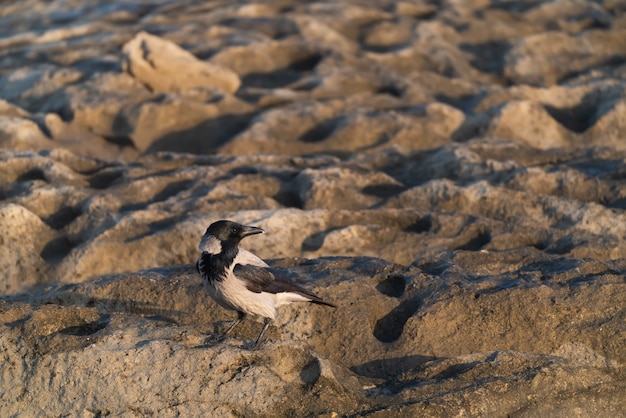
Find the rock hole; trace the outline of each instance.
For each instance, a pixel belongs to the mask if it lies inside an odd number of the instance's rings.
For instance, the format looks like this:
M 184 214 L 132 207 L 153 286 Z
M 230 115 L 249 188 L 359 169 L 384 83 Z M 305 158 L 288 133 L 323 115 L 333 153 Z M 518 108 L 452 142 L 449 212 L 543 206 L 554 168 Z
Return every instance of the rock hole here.
M 412 300 L 403 301 L 399 306 L 395 308 L 386 315 L 377 321 L 373 330 L 373 334 L 375 338 L 384 343 L 390 343 L 396 341 L 402 335 L 404 326 L 410 317 L 414 315 L 417 311 L 419 307 L 419 303 L 418 299 L 410 299 Z
M 177 195 L 181 191 L 186 189 L 192 182 L 191 180 L 183 180 L 170 183 L 166 185 L 151 198 L 145 201 L 132 203 L 131 204 L 123 205 L 120 209 L 120 211 L 128 211 L 142 209 L 148 205 L 154 203 L 164 201 L 171 197 Z
M 379 54 L 392 53 L 401 51 L 409 47 L 409 44 L 406 42 L 401 42 L 388 45 L 364 44 L 363 43 L 362 47 L 365 51 Z
M 242 77 L 242 85 L 246 87 L 273 88 L 279 88 L 284 87 L 296 82 L 301 78 L 302 74 L 308 72 L 316 67 L 322 59 L 322 55 L 314 54 L 294 62 L 287 67 L 278 69 L 270 72 L 256 72 L 250 73 Z
M 478 361 L 473 362 L 460 364 L 457 364 L 450 366 L 433 377 L 434 380 L 444 380 L 449 379 L 462 374 L 472 369 L 481 363 Z
M 619 198 L 617 199 L 609 200 L 602 202 L 603 205 L 609 208 L 622 209 L 620 210 L 626 209 L 626 198 Z
M 62 260 L 69 254 L 73 247 L 65 235 L 61 237 L 58 237 L 48 242 L 41 251 L 40 255 L 47 263 L 52 264 L 57 264 Z
M 297 61 L 291 64 L 289 68 L 296 71 L 304 72 L 313 70 L 320 62 L 323 57 L 321 54 L 312 54 L 307 57 L 303 59 Z
M 569 253 L 575 248 L 585 243 L 583 242 L 575 242 L 579 240 L 574 240 L 571 235 L 563 237 L 558 240 L 551 246 L 545 249 L 545 252 L 551 254 L 564 255 Z
M 491 236 L 489 232 L 485 231 L 481 231 L 464 244 L 455 249 L 457 250 L 478 251 L 487 244 L 491 241 Z
M 74 326 L 67 327 L 58 331 L 59 333 L 64 335 L 83 336 L 87 336 L 92 335 L 103 329 L 107 327 L 110 321 L 108 316 L 102 316 L 97 320 L 92 322 Z
M 435 99 L 439 101 L 454 107 L 467 113 L 472 113 L 474 108 L 486 95 L 486 93 L 478 94 L 479 95 L 473 94 L 454 96 L 449 95 L 440 93 L 435 95 Z
M 490 8 L 495 9 L 504 10 L 513 13 L 518 13 L 522 14 L 536 7 L 543 2 L 539 0 L 533 0 L 521 2 L 505 0 L 495 0 L 491 2 Z
M 582 103 L 578 105 L 570 108 L 562 109 L 546 105 L 544 107 L 548 114 L 560 124 L 567 129 L 576 133 L 583 133 L 596 123 L 596 109 L 591 105 L 587 103 Z
M 395 275 L 387 278 L 379 283 L 376 287 L 377 290 L 386 295 L 397 298 L 401 297 L 404 293 L 406 286 L 405 279 L 401 276 Z
M 433 225 L 431 215 L 426 216 L 418 219 L 413 223 L 404 229 L 406 232 L 421 233 L 430 231 Z
M 241 78 L 242 85 L 246 87 L 269 88 L 281 88 L 286 86 L 295 82 L 300 78 L 300 74 L 291 69 L 287 68 L 267 73 L 251 73 Z
M 596 63 L 577 71 L 572 71 L 568 72 L 556 80 L 555 85 L 562 85 L 577 78 L 587 75 L 593 72 L 598 72 L 610 70 L 613 68 L 622 66 L 626 61 L 626 56 L 618 54 L 609 56 Z
M 110 135 L 108 136 L 103 136 L 104 139 L 108 142 L 117 145 L 123 146 L 134 147 L 135 145 L 133 140 L 129 136 L 121 135 Z
M 506 40 L 494 40 L 483 43 L 473 44 L 460 44 L 460 50 L 473 54 L 474 58 L 469 62 L 473 67 L 484 72 L 500 75 L 504 73 L 505 63 L 505 57 L 511 46 L 510 42 Z
M 135 348 L 137 349 L 150 345 L 151 341 L 149 340 L 144 340 L 140 341 L 135 344 Z
M 309 386 L 313 385 L 317 382 L 321 375 L 321 366 L 318 359 L 314 357 L 314 359 L 304 366 L 300 373 L 300 377 L 303 382 Z
M 306 238 L 302 243 L 301 247 L 302 251 L 317 251 L 323 246 L 325 238 L 330 232 L 335 231 L 342 228 L 332 228 L 327 230 L 314 234 Z
M 76 218 L 82 214 L 81 210 L 77 208 L 73 207 L 63 207 L 58 210 L 54 213 L 43 220 L 45 223 L 54 229 L 58 230 L 63 228 L 73 222 Z
M 364 187 L 361 191 L 364 194 L 381 198 L 385 198 L 397 195 L 405 189 L 403 186 L 390 184 L 373 184 Z
M 304 207 L 303 201 L 299 195 L 289 190 L 285 190 L 281 189 L 278 193 L 273 196 L 273 199 L 285 207 L 296 208 L 303 209 Z
M 104 189 L 110 186 L 117 180 L 123 177 L 124 173 L 120 168 L 116 167 L 112 168 L 108 168 L 100 171 L 93 175 L 89 180 L 89 184 L 91 188 L 98 189 Z
M 72 122 L 75 116 L 74 111 L 69 104 L 67 104 L 62 107 L 57 113 L 61 119 L 61 120 L 65 122 Z
M 190 185 L 192 181 L 190 180 L 182 180 L 180 181 L 176 181 L 168 184 L 159 192 L 152 198 L 151 203 L 156 202 L 167 200 L 168 198 L 176 195 L 181 191 L 186 189 Z
M 44 171 L 41 168 L 37 167 L 38 168 L 33 168 L 18 177 L 17 180 L 18 182 L 27 181 L 40 180 L 47 181 Z
M 414 370 L 423 364 L 437 359 L 436 357 L 417 355 L 408 355 L 410 356 L 382 359 L 378 359 L 354 366 L 350 367 L 353 372 L 359 375 L 371 378 L 385 379 L 387 380 L 394 379 L 409 370 Z
M 300 141 L 307 143 L 314 143 L 323 141 L 333 133 L 337 126 L 340 122 L 341 118 L 333 118 L 328 120 L 327 120 L 320 123 L 305 133 L 300 137 Z
M 390 95 L 390 96 L 399 98 L 403 96 L 403 91 L 395 86 L 391 85 L 386 85 L 388 86 L 383 86 L 379 88 L 376 92 L 378 94 L 385 94 Z

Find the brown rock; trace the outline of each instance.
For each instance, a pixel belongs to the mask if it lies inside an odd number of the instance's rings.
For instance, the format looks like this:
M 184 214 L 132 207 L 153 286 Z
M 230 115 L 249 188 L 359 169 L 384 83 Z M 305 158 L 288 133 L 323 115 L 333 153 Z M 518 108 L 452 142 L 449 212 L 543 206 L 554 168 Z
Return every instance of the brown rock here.
M 254 352 L 240 349 L 242 342 L 255 337 L 259 325 L 249 319 L 224 342 L 204 347 L 205 336 L 222 331 L 229 315 L 209 299 L 191 265 L 106 277 L 74 285 L 56 286 L 27 302 L 0 301 L 0 345 L 6 347 L 3 368 L 12 372 L 13 380 L 3 380 L 3 393 L 15 396 L 3 399 L 3 410 L 26 412 L 45 404 L 49 411 L 125 411 L 135 408 L 193 414 L 234 412 L 280 414 L 350 414 L 375 412 L 392 416 L 427 411 L 436 417 L 462 413 L 468 406 L 482 414 L 523 412 L 560 414 L 585 411 L 608 413 L 623 408 L 624 357 L 620 327 L 624 319 L 616 304 L 623 300 L 622 263 L 579 262 L 569 258 L 535 252 L 454 252 L 406 268 L 370 258 L 280 259 L 273 265 L 340 306 L 332 311 L 313 305 L 294 305 L 280 309 L 275 325 L 268 334 L 269 341 Z M 94 384 L 93 397 L 79 396 Z M 285 395 L 299 399 L 297 403 L 285 402 Z M 44 386 L 60 389 L 40 394 Z M 46 367 L 32 367 L 38 361 L 45 361 Z M 489 264 L 489 277 L 482 273 Z M 264 397 L 252 396 L 262 390 Z
M 6 100 L 0 99 L 0 115 L 10 117 L 25 117 L 29 116 L 29 113 L 20 107 L 12 104 Z
M 23 108 L 33 112 L 40 110 L 48 97 L 58 91 L 81 80 L 86 75 L 78 70 L 71 68 L 62 68 L 49 64 L 45 64 L 32 68 L 25 68 L 3 76 L 0 80 L 0 97 L 18 104 Z
M 81 128 L 86 129 L 102 137 L 108 138 L 110 142 L 117 143 L 121 145 L 130 145 L 129 136 L 133 129 L 120 116 L 121 111 L 127 106 L 131 106 L 148 99 L 150 95 L 146 88 L 126 73 L 119 73 L 108 72 L 94 74 L 91 78 L 83 83 L 71 85 L 52 94 L 43 102 L 39 110 L 46 113 L 56 113 L 65 121 L 76 125 Z
M 619 0 L 491 1 L 487 0 L 328 2 L 168 2 L 137 4 L 114 2 L 103 7 L 76 0 L 69 7 L 33 0 L 0 5 L 0 186 L 0 370 L 0 415 L 98 416 L 460 416 L 621 416 L 626 409 L 624 331 L 626 236 L 624 33 L 626 17 Z M 212 303 L 194 270 L 198 240 L 208 225 L 219 219 L 231 219 L 267 230 L 241 243 L 291 278 L 338 305 L 334 310 L 309 304 L 281 307 L 266 345 L 251 353 L 240 346 L 258 335 L 260 324 L 250 317 L 223 343 L 205 346 L 205 337 L 223 331 L 234 315 Z
M 41 255 L 47 242 L 54 237 L 53 231 L 37 216 L 23 207 L 13 204 L 2 204 L 0 208 L 0 269 L 2 273 L 0 284 L 0 293 L 5 294 L 13 294 L 27 291 L 31 287 L 47 281 L 47 266 Z
M 135 78 L 146 85 L 152 90 L 158 92 L 177 92 L 197 87 L 212 87 L 217 88 L 227 93 L 234 93 L 239 87 L 240 81 L 237 75 L 226 68 L 213 64 L 201 61 L 188 52 L 171 42 L 145 32 L 139 32 L 131 41 L 124 45 L 124 69 Z
M 120 157 L 130 160 L 134 159 L 139 155 L 135 148 L 122 143 L 117 144 L 113 141 L 108 141 L 104 137 L 94 133 L 89 125 L 85 126 L 81 123 L 65 122 L 57 113 L 49 113 L 44 116 L 42 123 L 53 141 L 48 141 L 47 146 L 39 148 L 61 147 L 87 156 L 108 159 L 114 159 Z
M 562 147 L 566 146 L 573 142 L 574 136 L 565 128 L 550 116 L 542 105 L 528 101 L 511 101 L 502 107 L 498 112 L 496 116 L 492 118 L 484 135 L 508 138 L 519 141 L 536 148 L 543 149 Z
M 381 201 L 381 197 L 392 195 L 402 188 L 402 184 L 382 173 L 370 173 L 338 168 L 332 168 L 321 170 L 307 169 L 301 172 L 295 180 L 295 187 L 299 190 L 304 209 L 326 208 L 347 209 L 364 209 L 373 207 L 377 203 Z
M 21 150 L 30 149 L 45 149 L 53 147 L 55 144 L 51 143 L 50 139 L 46 137 L 37 124 L 31 120 L 22 117 L 8 116 L 0 115 L 0 146 L 4 148 L 9 148 Z
M 525 83 L 535 85 L 552 85 L 567 76 L 587 69 L 607 61 L 613 56 L 622 54 L 626 52 L 623 40 L 626 35 L 626 30 L 617 30 L 609 33 L 597 30 L 598 31 L 588 31 L 576 36 L 554 31 L 533 35 L 523 39 L 507 54 L 505 73 L 508 78 L 517 83 Z
M 623 133 L 626 128 L 626 101 L 623 97 L 615 101 L 607 100 L 598 107 L 595 117 L 595 122 L 583 136 L 585 144 L 593 143 L 599 146 L 609 146 L 616 149 L 622 150 L 625 146 L 623 141 L 624 137 Z

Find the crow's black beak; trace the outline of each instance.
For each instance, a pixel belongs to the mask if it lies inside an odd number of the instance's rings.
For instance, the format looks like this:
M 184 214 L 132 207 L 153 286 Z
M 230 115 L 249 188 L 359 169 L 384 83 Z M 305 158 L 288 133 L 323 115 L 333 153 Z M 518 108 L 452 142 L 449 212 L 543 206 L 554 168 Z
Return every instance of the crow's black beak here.
M 243 226 L 243 229 L 241 233 L 241 238 L 246 237 L 250 235 L 260 234 L 266 232 L 262 229 L 257 227 L 251 226 Z

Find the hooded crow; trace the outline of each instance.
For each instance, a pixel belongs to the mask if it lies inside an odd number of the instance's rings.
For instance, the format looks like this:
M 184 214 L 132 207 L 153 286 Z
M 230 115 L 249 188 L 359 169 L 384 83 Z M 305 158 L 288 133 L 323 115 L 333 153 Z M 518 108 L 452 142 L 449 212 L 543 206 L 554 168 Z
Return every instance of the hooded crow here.
M 252 253 L 239 247 L 240 240 L 248 236 L 265 232 L 261 228 L 243 225 L 227 220 L 220 220 L 210 225 L 200 241 L 199 248 L 202 252 L 196 264 L 197 269 L 202 278 L 205 287 L 213 299 L 224 308 L 238 312 L 238 317 L 224 333 L 223 337 L 230 333 L 249 313 L 264 317 L 264 325 L 258 337 L 250 348 L 256 347 L 260 342 L 264 334 L 275 317 L 277 307 L 294 302 L 309 302 L 334 307 L 332 303 L 326 302 L 308 290 L 290 281 L 277 277 L 277 271 L 273 270 L 261 259 Z

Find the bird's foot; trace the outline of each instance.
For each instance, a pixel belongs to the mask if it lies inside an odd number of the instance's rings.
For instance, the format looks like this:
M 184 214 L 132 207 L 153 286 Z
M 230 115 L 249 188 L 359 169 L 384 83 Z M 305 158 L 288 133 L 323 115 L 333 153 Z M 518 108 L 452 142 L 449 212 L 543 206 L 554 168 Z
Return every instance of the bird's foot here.
M 264 340 L 252 342 L 244 343 L 241 347 L 241 348 L 246 350 L 253 351 L 260 349 L 268 340 Z
M 266 340 L 262 340 L 265 333 L 269 327 L 272 321 L 272 319 L 267 317 L 265 318 L 264 319 L 264 325 L 260 333 L 255 342 L 250 345 L 246 345 L 242 346 L 242 348 L 250 350 L 255 350 L 259 348 Z
M 204 346 L 210 347 L 218 344 L 222 342 L 226 339 L 226 336 L 222 334 L 211 334 L 204 339 Z

